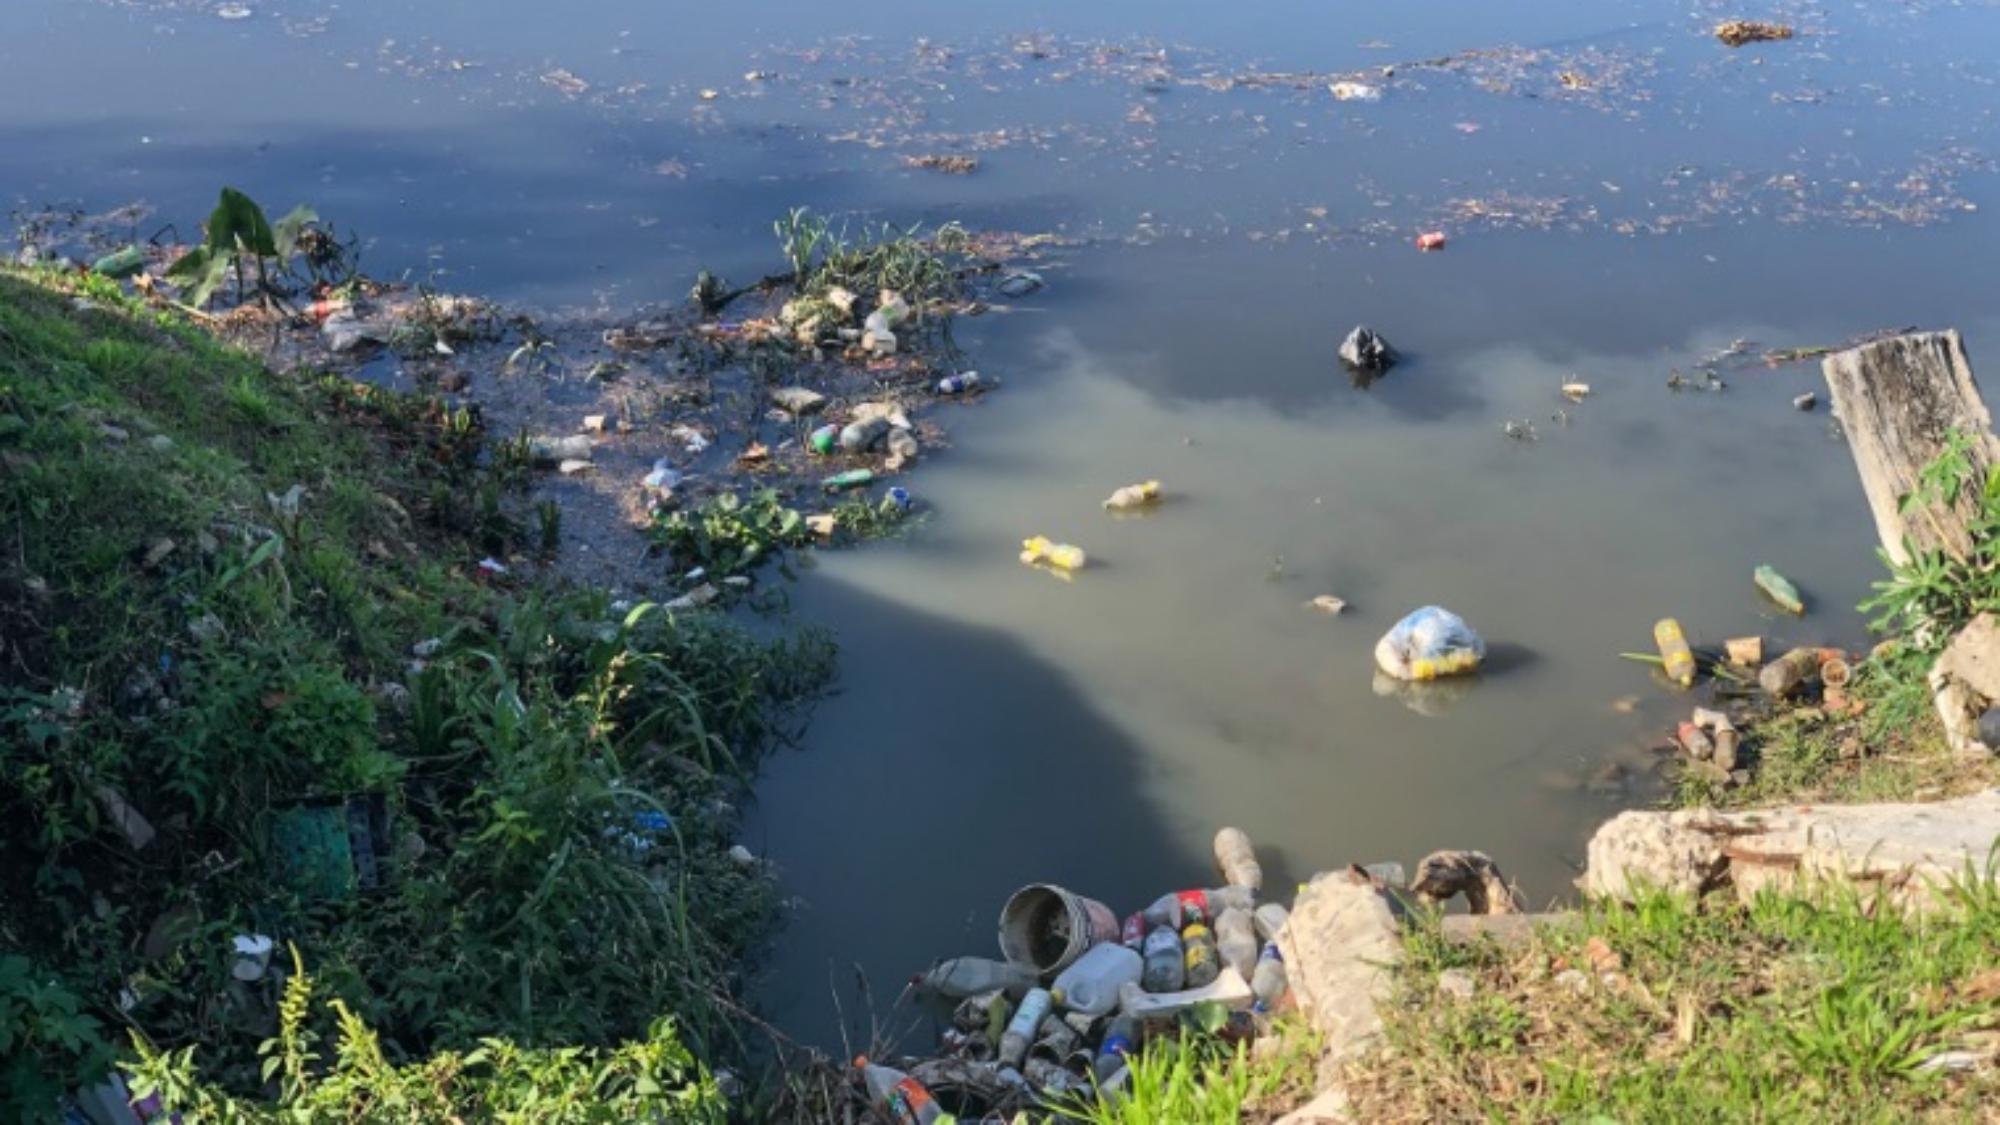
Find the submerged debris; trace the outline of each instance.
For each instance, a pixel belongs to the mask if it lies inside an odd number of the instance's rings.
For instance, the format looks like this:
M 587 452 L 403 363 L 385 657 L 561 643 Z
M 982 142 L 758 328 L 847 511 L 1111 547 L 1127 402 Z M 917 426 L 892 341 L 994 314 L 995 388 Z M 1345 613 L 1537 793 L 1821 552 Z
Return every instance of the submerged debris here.
M 1717 25 L 1714 30 L 1714 36 L 1729 47 L 1736 47 L 1752 42 L 1786 40 L 1794 36 L 1794 30 L 1787 25 L 1751 20 L 1728 20 Z
M 975 157 L 960 155 L 932 154 L 904 156 L 905 165 L 912 168 L 937 172 L 953 175 L 968 175 L 977 170 L 979 166 L 979 160 Z
M 1339 347 L 1339 358 L 1350 370 L 1371 374 L 1378 374 L 1385 371 L 1396 362 L 1397 356 L 1395 351 L 1384 338 L 1365 325 L 1353 328 Z

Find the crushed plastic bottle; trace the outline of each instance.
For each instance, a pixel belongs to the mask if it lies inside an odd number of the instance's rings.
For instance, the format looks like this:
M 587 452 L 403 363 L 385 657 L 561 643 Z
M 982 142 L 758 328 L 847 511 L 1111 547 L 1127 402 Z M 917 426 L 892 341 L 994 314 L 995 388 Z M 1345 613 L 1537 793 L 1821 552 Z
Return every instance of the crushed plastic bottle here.
M 1157 480 L 1149 480 L 1117 488 L 1101 505 L 1108 510 L 1120 511 L 1141 509 L 1156 503 L 1161 495 L 1161 483 Z
M 940 378 L 936 386 L 937 393 L 948 396 L 964 394 L 983 386 L 982 376 L 976 371 L 968 371 Z
M 1247 888 L 1254 893 L 1262 888 L 1263 874 L 1250 839 L 1242 830 L 1232 827 L 1224 827 L 1218 831 L 1214 839 L 1213 848 L 1219 869 L 1229 885 Z
M 1045 564 L 1062 570 L 1071 571 L 1082 569 L 1087 563 L 1087 555 L 1081 547 L 1053 542 L 1046 537 L 1038 535 L 1024 540 L 1020 560 L 1030 565 Z
M 1223 911 L 1217 920 L 1214 929 L 1216 945 L 1222 962 L 1249 978 L 1253 973 L 1260 946 L 1255 930 L 1255 923 L 1250 912 L 1235 907 Z
M 1185 971 L 1184 950 L 1180 935 L 1172 928 L 1164 925 L 1156 928 L 1148 934 L 1144 946 L 1141 986 L 1147 992 L 1166 993 L 1179 991 L 1185 983 Z
M 1683 687 L 1692 686 L 1696 669 L 1694 657 L 1678 621 L 1672 618 L 1664 618 L 1657 622 L 1654 628 L 1654 638 L 1662 656 L 1665 673 L 1669 679 Z
M 670 493 L 679 487 L 683 479 L 683 475 L 673 468 L 666 458 L 661 458 L 655 461 L 650 472 L 644 477 L 642 482 L 645 487 L 654 491 Z
M 1143 960 L 1140 954 L 1118 943 L 1107 942 L 1094 946 L 1057 976 L 1050 990 L 1053 1003 L 1070 1011 L 1093 1017 L 1103 1015 L 1117 1006 L 1120 988 L 1126 983 L 1139 981 L 1143 974 Z
M 952 999 L 960 999 L 999 990 L 1016 997 L 1024 995 L 1038 984 L 1038 977 L 1032 968 L 980 957 L 956 957 L 943 961 L 911 982 L 921 989 Z
M 914 1078 L 901 1070 L 872 1063 L 864 1055 L 853 1062 L 861 1072 L 870 1095 L 896 1125 L 937 1125 L 949 1119 L 926 1088 Z
M 1052 1001 L 1050 992 L 1041 988 L 1034 988 L 1027 993 L 1001 1037 L 997 1058 L 1004 1064 L 1019 1067 L 1035 1037 L 1037 1029 L 1050 1012 Z
M 1759 673 L 1759 684 L 1766 692 L 1775 697 L 1783 697 L 1794 693 L 1819 667 L 1819 653 L 1811 648 L 1794 648 L 1765 666 Z
M 1184 948 L 1185 974 L 1185 988 L 1202 988 L 1215 980 L 1221 969 L 1219 951 L 1213 934 L 1208 926 L 1198 922 L 1186 926 L 1181 933 Z

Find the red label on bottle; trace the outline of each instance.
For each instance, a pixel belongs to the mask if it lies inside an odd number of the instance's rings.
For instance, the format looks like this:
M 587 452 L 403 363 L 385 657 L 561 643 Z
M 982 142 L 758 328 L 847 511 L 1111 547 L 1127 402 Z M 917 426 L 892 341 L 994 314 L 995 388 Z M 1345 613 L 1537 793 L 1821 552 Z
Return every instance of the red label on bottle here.
M 914 1078 L 903 1078 L 892 1090 L 888 1099 L 888 1107 L 893 1120 L 910 1125 L 924 1125 L 924 1110 L 936 1108 L 934 1100 L 925 1087 Z
M 1124 920 L 1121 932 L 1121 943 L 1128 947 L 1137 950 L 1141 948 L 1146 934 L 1146 923 L 1142 913 L 1134 913 Z
M 1176 896 L 1180 911 L 1180 925 L 1184 927 L 1196 923 L 1204 923 L 1209 920 L 1209 905 L 1206 892 L 1201 890 L 1179 891 Z

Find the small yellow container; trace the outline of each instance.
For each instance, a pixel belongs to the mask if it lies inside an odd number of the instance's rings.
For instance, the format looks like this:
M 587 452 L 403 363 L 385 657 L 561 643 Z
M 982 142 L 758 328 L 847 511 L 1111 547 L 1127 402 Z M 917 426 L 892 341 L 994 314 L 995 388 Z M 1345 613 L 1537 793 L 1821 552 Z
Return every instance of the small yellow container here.
M 1654 637 L 1663 659 L 1666 673 L 1669 679 L 1684 687 L 1692 686 L 1696 669 L 1695 660 L 1678 620 L 1666 618 L 1657 622 L 1654 628 Z
M 1087 564 L 1087 556 L 1084 550 L 1078 546 L 1053 542 L 1044 536 L 1036 536 L 1023 541 L 1023 549 L 1020 555 L 1021 561 L 1030 565 L 1044 564 L 1068 571 L 1079 570 Z

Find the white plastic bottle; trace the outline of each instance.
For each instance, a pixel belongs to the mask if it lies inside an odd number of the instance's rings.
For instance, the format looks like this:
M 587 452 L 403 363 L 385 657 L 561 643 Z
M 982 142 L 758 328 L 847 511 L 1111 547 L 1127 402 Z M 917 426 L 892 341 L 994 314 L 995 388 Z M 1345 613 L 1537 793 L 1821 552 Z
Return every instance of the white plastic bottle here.
M 1038 976 L 1032 969 L 1006 962 L 976 957 L 957 957 L 946 960 L 914 979 L 913 983 L 919 988 L 950 999 L 959 999 L 999 990 L 1017 998 L 1038 985 Z
M 1283 997 L 1288 987 L 1288 978 L 1283 960 L 1275 942 L 1267 942 L 1257 960 L 1251 982 L 1251 989 L 1255 999 L 1253 1006 L 1258 1012 L 1267 1012 Z
M 1051 993 L 1036 987 L 1027 993 L 1002 1036 L 998 1053 L 999 1062 L 1007 1066 L 1019 1066 L 1023 1061 L 1040 1025 L 1051 1009 Z
M 1266 903 L 1256 908 L 1253 916 L 1258 936 L 1267 941 L 1273 941 L 1288 919 L 1288 911 L 1283 905 L 1276 903 Z
M 1247 834 L 1238 828 L 1226 827 L 1217 832 L 1213 845 L 1218 867 L 1229 885 L 1249 889 L 1254 892 L 1262 889 L 1263 873 L 1255 855 L 1253 846 Z
M 1104 1015 L 1117 1006 L 1121 987 L 1126 983 L 1140 981 L 1144 963 L 1141 955 L 1121 944 L 1108 942 L 1094 946 L 1056 977 L 1051 990 L 1052 1002 L 1068 1010 L 1092 1016 Z

